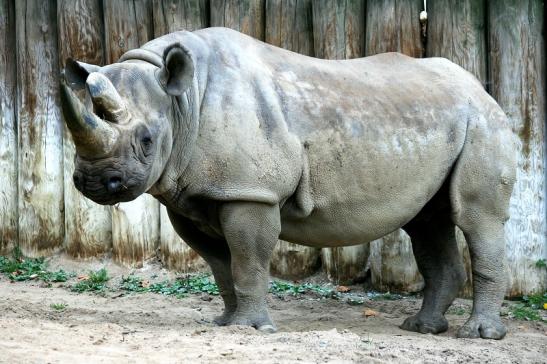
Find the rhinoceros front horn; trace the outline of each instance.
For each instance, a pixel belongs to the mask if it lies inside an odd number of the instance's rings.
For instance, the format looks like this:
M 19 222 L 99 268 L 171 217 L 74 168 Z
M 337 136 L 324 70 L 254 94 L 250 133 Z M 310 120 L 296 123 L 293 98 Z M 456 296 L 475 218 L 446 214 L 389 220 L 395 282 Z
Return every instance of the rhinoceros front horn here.
M 119 132 L 106 121 L 86 109 L 86 108 L 66 83 L 64 77 L 61 77 L 60 93 L 63 115 L 66 123 L 73 137 L 77 152 L 81 157 L 97 158 L 108 155 L 112 150 L 116 142 Z

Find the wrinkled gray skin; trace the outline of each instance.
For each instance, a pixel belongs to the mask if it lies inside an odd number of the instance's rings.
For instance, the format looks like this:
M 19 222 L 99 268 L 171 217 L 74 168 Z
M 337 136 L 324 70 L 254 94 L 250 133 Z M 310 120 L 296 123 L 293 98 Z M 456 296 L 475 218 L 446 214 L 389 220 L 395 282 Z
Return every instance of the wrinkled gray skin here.
M 225 303 L 224 313 L 215 320 L 220 325 L 243 324 L 267 331 L 275 330 L 266 306 L 269 260 L 278 238 L 315 247 L 338 247 L 369 242 L 401 227 L 409 233 L 418 265 L 426 281 L 422 310 L 402 323 L 402 329 L 434 334 L 447 330 L 446 312 L 466 278 L 454 235 L 455 224 L 463 230 L 472 253 L 474 301 L 471 317 L 458 332 L 459 337 L 500 339 L 506 334 L 499 313 L 505 287 L 504 223 L 508 218 L 508 205 L 515 177 L 515 140 L 504 113 L 473 76 L 444 58 L 414 59 L 393 52 L 354 60 L 328 61 L 303 56 L 266 44 L 225 28 L 212 28 L 191 32 L 177 32 L 157 39 L 123 56 L 119 63 L 100 67 L 70 61 L 65 73 L 69 86 L 80 89 L 87 82 L 88 99 L 91 94 L 96 114 L 75 101 L 74 94 L 62 84 L 63 110 L 77 146 L 75 185 L 85 196 L 101 204 L 115 204 L 148 192 L 165 204 L 177 233 L 210 264 Z

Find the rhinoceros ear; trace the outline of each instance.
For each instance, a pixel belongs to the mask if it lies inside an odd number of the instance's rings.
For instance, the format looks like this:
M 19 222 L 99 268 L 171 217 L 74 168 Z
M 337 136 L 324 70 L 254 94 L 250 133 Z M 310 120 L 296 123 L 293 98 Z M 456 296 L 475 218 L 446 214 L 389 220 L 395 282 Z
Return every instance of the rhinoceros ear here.
M 160 71 L 159 78 L 167 93 L 173 96 L 178 96 L 183 93 L 191 86 L 194 74 L 194 61 L 191 53 L 187 48 L 180 44 L 173 44 L 164 51 L 163 60 L 164 64 Z
M 84 89 L 87 78 L 90 73 L 99 71 L 100 67 L 98 66 L 76 61 L 70 58 L 68 58 L 65 63 L 64 76 L 66 81 L 71 88 L 75 90 L 79 90 Z

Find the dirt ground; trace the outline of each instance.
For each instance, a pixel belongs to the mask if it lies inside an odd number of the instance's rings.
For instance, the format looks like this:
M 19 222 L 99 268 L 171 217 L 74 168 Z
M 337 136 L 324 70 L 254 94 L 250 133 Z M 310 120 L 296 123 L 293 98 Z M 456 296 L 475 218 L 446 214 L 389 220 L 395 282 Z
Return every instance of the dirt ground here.
M 48 288 L 36 281 L 11 283 L 6 277 L 0 276 L 0 363 L 201 363 L 233 362 L 242 363 L 351 363 L 355 362 L 376 363 L 436 363 L 443 362 L 466 363 L 470 362 L 493 363 L 547 363 L 547 325 L 536 322 L 527 322 L 505 319 L 509 332 L 503 341 L 456 339 L 455 332 L 467 317 L 471 304 L 470 300 L 457 300 L 448 317 L 451 326 L 448 332 L 437 336 L 407 332 L 397 328 L 404 318 L 418 311 L 421 299 L 407 298 L 396 300 L 365 300 L 365 304 L 355 306 L 331 299 L 321 299 L 309 296 L 280 298 L 273 295 L 269 296 L 270 310 L 279 330 L 276 334 L 263 334 L 246 327 L 217 327 L 210 321 L 221 311 L 221 298 L 205 295 L 194 295 L 181 299 L 152 293 L 123 293 L 119 291 L 108 292 L 103 296 L 87 293 L 81 294 L 73 293 L 60 283 Z M 138 270 L 125 269 L 108 262 L 97 261 L 80 263 L 57 258 L 50 263 L 52 267 L 62 267 L 73 272 L 81 272 L 106 266 L 113 279 L 109 283 L 114 286 L 121 276 L 134 273 L 140 276 L 164 279 L 172 275 L 155 264 L 149 264 Z M 66 309 L 57 312 L 51 304 L 66 304 Z M 378 315 L 366 317 L 363 313 L 366 309 L 374 311 Z M 352 287 L 352 292 L 359 292 L 359 287 Z

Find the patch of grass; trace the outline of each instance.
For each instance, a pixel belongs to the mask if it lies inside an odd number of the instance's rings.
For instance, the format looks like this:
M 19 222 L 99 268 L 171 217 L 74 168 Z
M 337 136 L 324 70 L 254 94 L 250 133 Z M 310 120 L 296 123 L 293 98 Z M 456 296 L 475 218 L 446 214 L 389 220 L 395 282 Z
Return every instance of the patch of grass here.
M 219 288 L 211 279 L 208 274 L 201 274 L 199 275 L 189 275 L 179 278 L 172 282 L 166 281 L 151 284 L 137 276 L 132 275 L 122 279 L 121 289 L 132 292 L 151 292 L 166 295 L 173 295 L 179 298 L 185 297 L 188 294 L 206 293 L 212 295 L 219 295 Z
M 104 268 L 94 272 L 90 271 L 88 276 L 82 279 L 71 287 L 71 291 L 80 293 L 89 291 L 93 292 L 100 292 L 104 290 L 107 286 L 106 284 L 110 278 L 109 278 L 107 270 Z
M 327 297 L 337 299 L 340 297 L 340 293 L 333 289 L 328 287 L 313 284 L 309 283 L 297 284 L 279 281 L 270 281 L 270 292 L 278 296 L 286 295 L 290 295 L 294 296 L 312 293 L 316 294 L 322 297 Z
M 47 264 L 44 258 L 28 258 L 23 256 L 19 248 L 13 250 L 11 258 L 2 256 L 0 256 L 0 272 L 7 276 L 12 281 L 25 281 L 38 279 L 47 283 L 54 282 L 66 282 L 71 275 L 63 270 L 53 271 L 47 271 Z
M 388 292 L 384 293 L 372 292 L 368 292 L 367 295 L 371 300 L 379 301 L 384 300 L 399 300 L 404 298 L 404 296 L 399 294 L 395 294 Z
M 537 268 L 547 268 L 547 261 L 544 259 L 539 259 L 535 264 Z
M 522 304 L 517 304 L 513 306 L 510 312 L 510 317 L 520 320 L 534 321 L 538 321 L 542 319 L 541 318 L 537 310 L 527 306 L 526 305 L 521 303 Z
M 61 311 L 67 308 L 68 306 L 68 304 L 62 303 L 54 303 L 50 305 L 51 308 L 57 311 Z
M 460 316 L 471 312 L 467 309 L 462 307 L 451 307 L 446 313 L 458 315 Z

